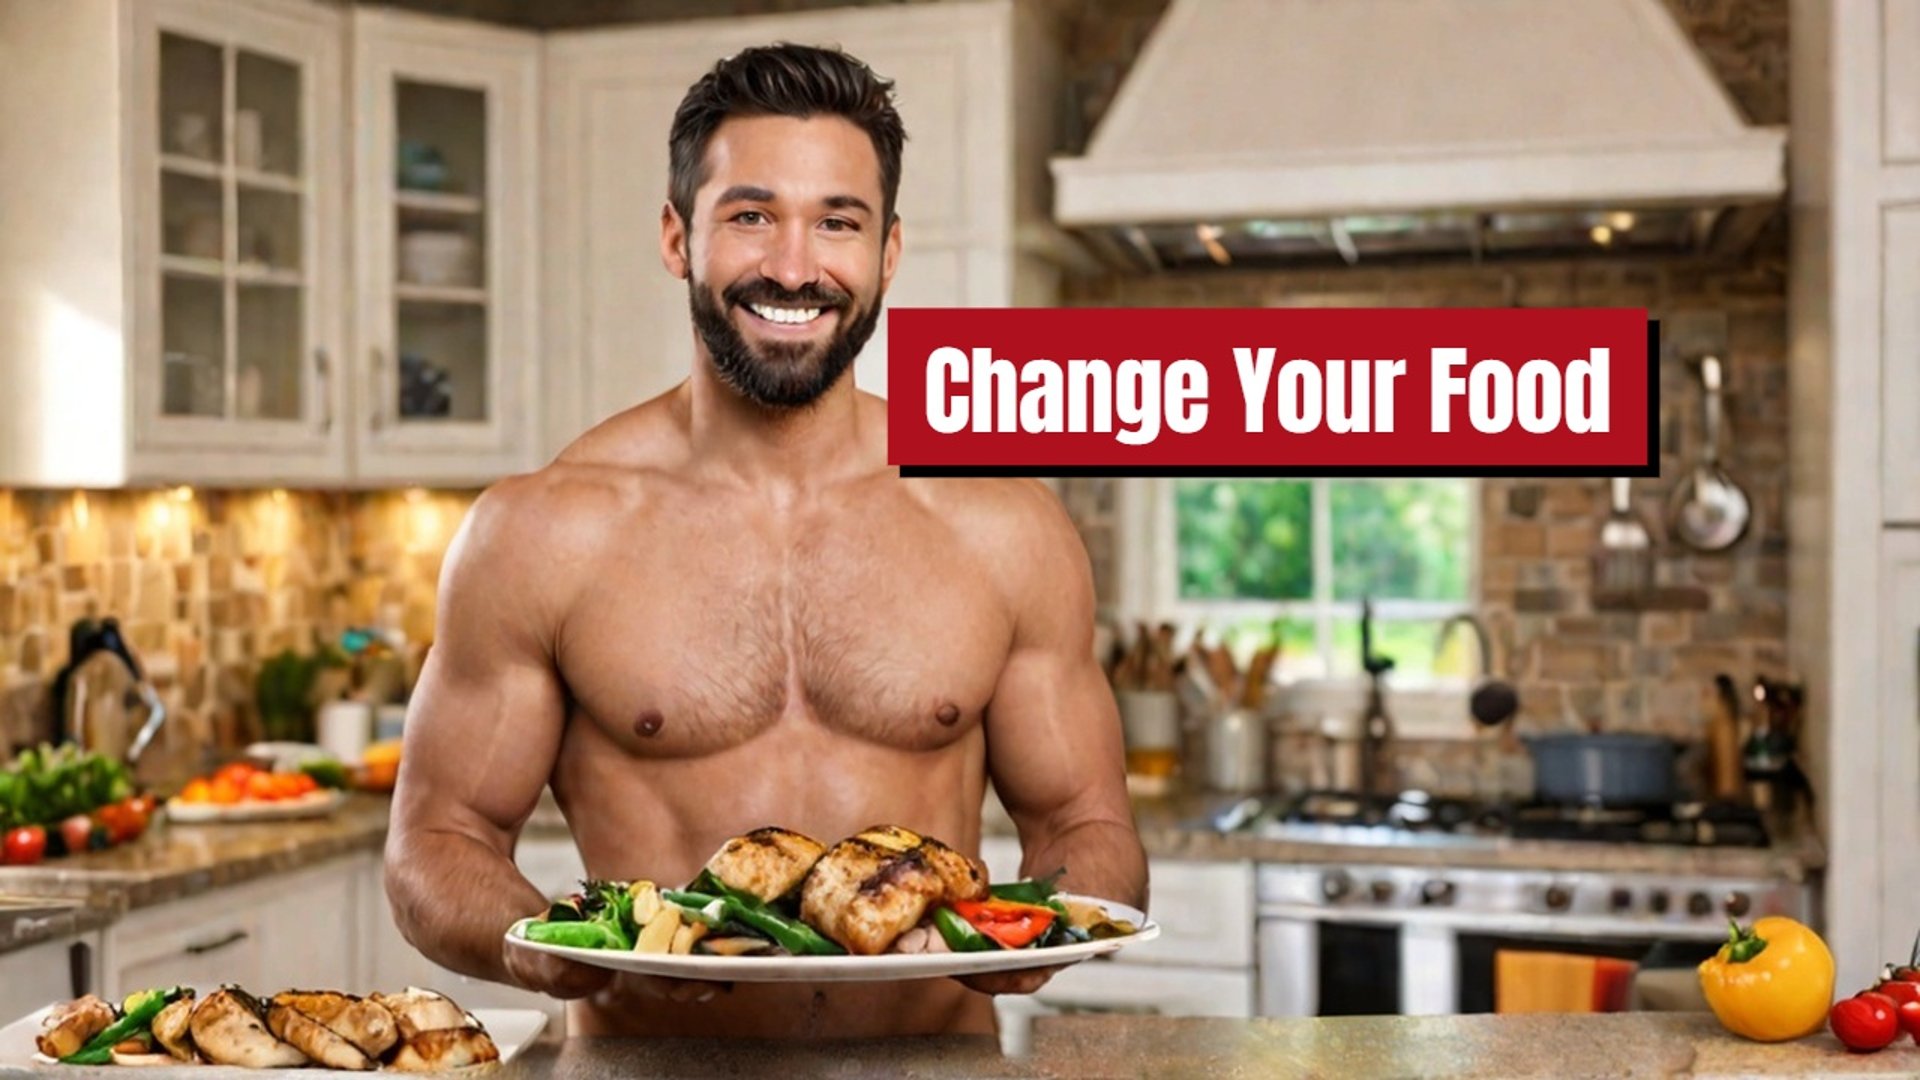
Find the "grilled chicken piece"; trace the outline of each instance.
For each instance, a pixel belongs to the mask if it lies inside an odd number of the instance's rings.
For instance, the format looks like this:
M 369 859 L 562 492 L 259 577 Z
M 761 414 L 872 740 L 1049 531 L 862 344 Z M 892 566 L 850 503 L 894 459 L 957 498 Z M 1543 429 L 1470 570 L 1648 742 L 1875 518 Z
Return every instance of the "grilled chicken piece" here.
M 190 1030 L 194 1043 L 202 1055 L 213 1063 L 255 1068 L 297 1067 L 308 1063 L 308 1057 L 294 1046 L 276 1037 L 267 1027 L 258 1001 L 238 988 L 228 987 L 214 993 L 194 1007 L 190 1022 Z
M 810 837 L 783 828 L 765 827 L 728 840 L 708 861 L 705 868 L 730 889 L 749 894 L 769 903 L 789 894 L 800 885 L 825 850 L 824 846 Z
M 88 994 L 55 1008 L 44 1020 L 36 1042 L 39 1052 L 56 1060 L 77 1052 L 90 1040 L 113 1023 L 116 1017 L 113 1007 L 95 995 Z
M 953 899 L 972 899 L 986 893 L 986 873 L 976 862 L 946 846 L 896 826 L 877 826 L 838 843 L 820 859 L 802 887 L 801 918 L 856 955 L 876 955 L 887 951 L 899 937 L 919 923 L 930 906 Z
M 983 863 L 947 846 L 939 841 L 928 838 L 923 841 L 920 849 L 925 853 L 929 866 L 940 875 L 946 890 L 945 901 L 984 899 L 989 894 L 988 873 Z
M 450 999 L 434 991 L 410 986 L 402 994 L 390 995 L 375 993 L 369 999 L 390 1011 L 395 1019 L 400 1040 L 409 1043 L 422 1032 L 456 1028 L 477 1027 L 477 1023 Z
M 374 1062 L 354 1044 L 313 1018 L 291 1006 L 276 1003 L 267 1007 L 268 1027 L 275 1036 L 294 1047 L 317 1064 L 325 1068 L 354 1071 L 367 1071 L 374 1068 Z
M 423 1031 L 407 1039 L 391 1063 L 391 1068 L 397 1071 L 422 1072 L 442 1071 L 497 1061 L 500 1053 L 489 1035 L 478 1027 L 458 1027 Z
M 272 1005 L 293 1008 L 323 1025 L 352 1044 L 370 1058 L 380 1058 L 400 1040 L 397 1022 L 392 1012 L 381 1004 L 351 995 L 328 991 L 285 991 L 272 998 Z
M 189 1027 L 195 1004 L 195 996 L 193 990 L 187 990 L 183 996 L 163 1008 L 152 1023 L 152 1033 L 157 1043 L 173 1058 L 183 1061 L 193 1061 L 196 1055 L 191 1039 Z

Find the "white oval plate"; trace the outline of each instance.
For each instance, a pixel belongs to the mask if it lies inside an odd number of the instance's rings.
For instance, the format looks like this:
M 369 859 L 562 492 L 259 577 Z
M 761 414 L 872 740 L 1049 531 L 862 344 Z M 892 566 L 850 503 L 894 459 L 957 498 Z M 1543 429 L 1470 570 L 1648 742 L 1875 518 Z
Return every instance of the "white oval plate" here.
M 277 1074 L 255 1069 L 183 1062 L 149 1067 L 98 1066 L 92 1067 L 63 1065 L 38 1053 L 35 1040 L 43 1019 L 53 1006 L 47 1006 L 0 1029 L 0 1075 L 19 1075 L 29 1071 L 41 1075 L 121 1075 L 159 1080 L 168 1077 L 190 1077 L 196 1080 L 241 1080 Z M 499 1050 L 502 1064 L 513 1060 L 531 1045 L 547 1022 L 546 1013 L 530 1009 L 472 1009 L 471 1014 L 481 1023 Z M 388 1068 L 372 1073 L 322 1069 L 311 1065 L 290 1075 L 298 1076 L 331 1073 L 358 1076 L 401 1075 Z M 478 1073 L 482 1070 L 454 1070 L 455 1074 Z
M 242 802 L 229 804 L 183 802 L 177 798 L 169 799 L 165 806 L 167 818 L 176 824 L 237 823 L 286 820 L 319 817 L 331 814 L 347 801 L 347 793 L 336 789 L 320 789 L 299 797 L 287 800 Z
M 1067 898 L 1103 907 L 1110 917 L 1127 921 L 1140 928 L 1133 935 L 1056 947 L 964 953 L 903 954 L 889 953 L 876 956 L 752 956 L 730 957 L 695 955 L 644 954 L 608 949 L 579 948 L 532 942 L 523 938 L 523 927 L 536 919 L 521 919 L 508 930 L 507 939 L 512 945 L 618 971 L 686 979 L 738 982 L 850 982 L 887 981 L 965 975 L 1071 965 L 1159 937 L 1160 926 L 1137 910 L 1116 902 L 1064 893 Z

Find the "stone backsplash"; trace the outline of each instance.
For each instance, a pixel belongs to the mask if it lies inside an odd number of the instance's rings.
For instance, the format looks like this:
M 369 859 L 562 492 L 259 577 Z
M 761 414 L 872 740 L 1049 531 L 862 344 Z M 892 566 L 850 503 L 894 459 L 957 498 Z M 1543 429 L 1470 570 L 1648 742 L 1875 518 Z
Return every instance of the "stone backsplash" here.
M 319 641 L 336 643 L 349 627 L 397 628 L 412 644 L 431 641 L 435 589 L 444 548 L 472 500 L 471 493 L 416 490 L 350 494 L 286 491 L 202 491 L 180 488 L 157 491 L 0 491 L 0 752 L 52 735 L 53 718 L 44 687 L 68 660 L 68 630 L 78 619 L 115 617 L 171 710 L 170 727 L 217 746 L 237 746 L 259 735 L 253 707 L 253 677 L 261 661 L 285 648 L 310 653 Z

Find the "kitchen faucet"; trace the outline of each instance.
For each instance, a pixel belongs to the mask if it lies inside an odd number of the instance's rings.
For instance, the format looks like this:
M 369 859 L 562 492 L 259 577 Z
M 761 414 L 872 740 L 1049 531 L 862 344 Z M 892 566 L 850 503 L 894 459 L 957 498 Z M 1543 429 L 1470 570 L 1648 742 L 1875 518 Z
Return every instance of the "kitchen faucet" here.
M 1360 767 L 1361 794 L 1369 798 L 1384 793 L 1388 751 L 1393 737 L 1393 724 L 1384 704 L 1383 682 L 1385 674 L 1393 668 L 1395 662 L 1391 658 L 1374 654 L 1372 644 L 1372 618 L 1370 598 L 1363 598 L 1361 621 L 1361 665 L 1369 678 L 1368 698 L 1362 720 Z

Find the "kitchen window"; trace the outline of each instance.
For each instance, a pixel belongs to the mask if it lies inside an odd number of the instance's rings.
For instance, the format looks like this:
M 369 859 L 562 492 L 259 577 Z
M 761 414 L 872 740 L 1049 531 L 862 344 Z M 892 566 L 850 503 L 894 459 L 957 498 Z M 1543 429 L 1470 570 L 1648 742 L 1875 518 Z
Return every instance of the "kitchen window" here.
M 1477 483 L 1467 479 L 1181 479 L 1125 480 L 1120 509 L 1124 536 L 1136 542 L 1122 550 L 1122 608 L 1141 617 L 1170 618 L 1186 628 L 1202 625 L 1245 649 L 1277 629 L 1281 641 L 1280 670 L 1288 680 L 1349 679 L 1360 675 L 1360 604 L 1363 596 L 1373 599 L 1375 652 L 1395 659 L 1392 681 L 1402 687 L 1459 685 L 1469 665 L 1479 664 L 1464 633 L 1451 642 L 1443 675 L 1436 675 L 1437 634 L 1443 620 L 1470 607 L 1476 591 Z

